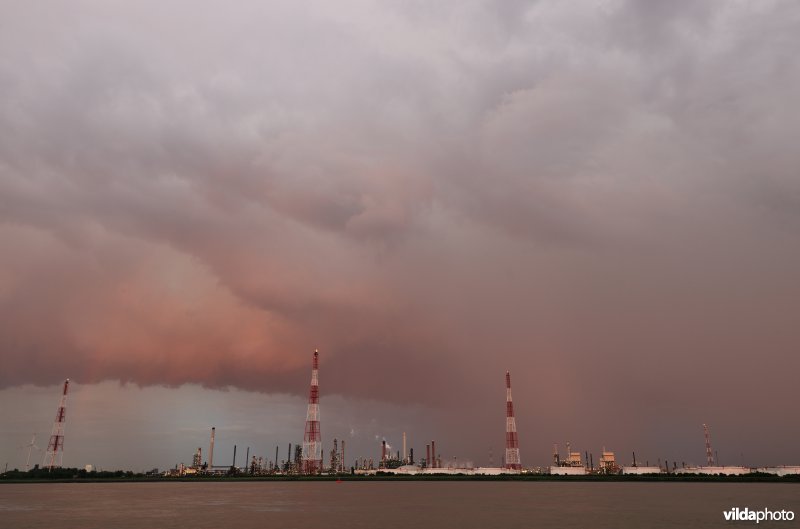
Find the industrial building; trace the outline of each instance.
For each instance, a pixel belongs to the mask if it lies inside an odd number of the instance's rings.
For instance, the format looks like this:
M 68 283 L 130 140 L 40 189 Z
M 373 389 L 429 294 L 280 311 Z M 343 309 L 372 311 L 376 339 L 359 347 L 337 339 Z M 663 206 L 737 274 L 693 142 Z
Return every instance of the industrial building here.
M 369 469 L 356 469 L 354 473 L 357 475 L 377 475 L 377 473 L 399 475 L 504 475 L 508 474 L 512 475 L 521 473 L 518 470 L 494 467 L 492 468 L 482 467 L 469 468 L 461 467 L 448 467 L 426 468 L 415 465 L 405 465 L 395 468 Z
M 622 468 L 617 464 L 614 452 L 608 451 L 604 447 L 601 453 L 601 457 L 599 462 L 598 473 L 607 474 L 619 474 Z
M 686 467 L 677 468 L 671 472 L 678 474 L 718 475 L 743 475 L 752 473 L 752 469 L 741 466 L 688 466 Z
M 776 466 L 772 467 L 760 467 L 754 470 L 757 472 L 771 474 L 779 476 L 800 475 L 800 466 Z
M 659 474 L 663 472 L 663 468 L 656 466 L 623 466 L 621 472 L 624 475 L 640 475 L 655 474 Z
M 562 459 L 559 454 L 558 445 L 554 443 L 553 464 L 550 468 L 550 474 L 555 475 L 585 475 L 587 471 L 586 467 L 582 461 L 580 452 L 572 452 L 570 443 L 568 441 L 567 446 L 567 455 L 566 459 Z
M 550 466 L 550 475 L 586 475 L 587 471 L 585 467 L 581 466 L 576 467 Z

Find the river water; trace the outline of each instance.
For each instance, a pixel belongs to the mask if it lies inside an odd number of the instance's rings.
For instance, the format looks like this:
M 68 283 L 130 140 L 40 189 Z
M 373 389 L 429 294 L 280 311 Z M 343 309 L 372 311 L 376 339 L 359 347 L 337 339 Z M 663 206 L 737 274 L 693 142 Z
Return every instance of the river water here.
M 468 482 L 216 482 L 20 484 L 0 484 L 0 528 L 17 529 L 51 527 L 63 529 L 164 528 L 448 528 L 468 529 L 475 528 L 690 528 L 756 526 L 755 522 L 725 522 L 723 512 L 734 507 L 793 511 L 799 516 L 793 521 L 761 523 L 756 527 L 800 527 L 800 484 L 758 483 Z

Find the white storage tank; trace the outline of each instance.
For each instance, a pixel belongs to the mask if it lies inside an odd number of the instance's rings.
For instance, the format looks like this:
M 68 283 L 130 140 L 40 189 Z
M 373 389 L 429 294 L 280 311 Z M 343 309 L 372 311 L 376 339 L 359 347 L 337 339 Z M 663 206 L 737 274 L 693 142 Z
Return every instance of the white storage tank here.
M 629 475 L 637 475 L 656 474 L 660 474 L 663 470 L 657 466 L 627 466 L 622 468 L 622 474 Z

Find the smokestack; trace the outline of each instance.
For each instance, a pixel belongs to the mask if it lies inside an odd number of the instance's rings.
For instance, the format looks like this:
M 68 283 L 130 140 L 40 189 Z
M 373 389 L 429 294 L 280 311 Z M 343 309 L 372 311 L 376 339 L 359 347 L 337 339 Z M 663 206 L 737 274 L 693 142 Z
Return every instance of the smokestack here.
M 232 467 L 236 468 L 235 467 L 236 455 L 237 447 L 238 446 L 234 445 L 233 456 L 233 460 Z
M 249 445 L 247 448 L 245 462 L 245 467 L 249 466 L 248 465 L 249 459 Z
M 403 462 L 407 464 L 407 455 L 406 436 L 406 432 L 403 432 L 403 444 L 402 448 L 403 454 Z
M 426 465 L 427 467 L 431 467 L 430 447 L 430 445 L 428 444 L 426 444 Z
M 215 440 L 215 427 L 212 427 L 211 432 L 210 442 L 209 457 L 209 462 L 208 466 L 210 471 L 213 467 L 214 444 Z
M 634 468 L 637 467 L 635 452 L 634 450 L 633 455 L 633 466 Z
M 276 445 L 276 452 L 274 466 L 277 472 L 278 466 L 278 457 L 279 447 L 280 446 Z
M 415 449 L 411 448 L 409 454 L 409 464 L 413 465 L 414 463 L 414 450 Z
M 435 446 L 435 440 L 431 440 L 431 452 L 433 464 L 433 468 L 437 468 L 437 458 Z
M 382 450 L 381 463 L 384 467 L 387 455 L 386 457 L 386 442 L 384 439 L 382 442 Z

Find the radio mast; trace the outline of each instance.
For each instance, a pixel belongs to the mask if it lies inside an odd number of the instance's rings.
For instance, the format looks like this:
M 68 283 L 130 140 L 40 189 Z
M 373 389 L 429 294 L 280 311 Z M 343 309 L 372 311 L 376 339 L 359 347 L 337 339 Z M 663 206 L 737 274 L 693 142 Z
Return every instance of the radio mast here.
M 506 372 L 506 379 L 507 398 L 506 431 L 505 468 L 511 470 L 521 470 L 521 466 L 518 441 L 514 411 L 511 393 L 511 384 L 510 373 Z
M 319 410 L 318 362 L 318 350 L 315 350 L 312 363 L 312 374 L 309 397 L 302 455 L 302 472 L 305 474 L 316 474 L 322 471 L 321 435 L 320 431 Z
M 63 390 L 53 427 L 52 432 L 42 467 L 46 467 L 50 470 L 61 467 L 62 463 L 64 440 L 65 418 L 66 403 L 67 399 L 69 383 L 69 378 L 64 383 Z

